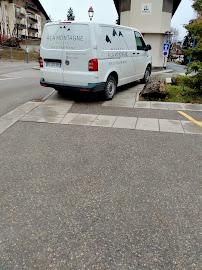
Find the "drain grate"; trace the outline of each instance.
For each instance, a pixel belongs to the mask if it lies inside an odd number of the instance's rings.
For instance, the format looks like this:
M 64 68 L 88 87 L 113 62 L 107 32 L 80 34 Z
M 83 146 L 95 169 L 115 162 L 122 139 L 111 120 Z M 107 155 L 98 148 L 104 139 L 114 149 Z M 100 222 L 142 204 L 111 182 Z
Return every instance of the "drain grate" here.
M 33 102 L 45 102 L 45 100 L 43 99 L 34 99 Z

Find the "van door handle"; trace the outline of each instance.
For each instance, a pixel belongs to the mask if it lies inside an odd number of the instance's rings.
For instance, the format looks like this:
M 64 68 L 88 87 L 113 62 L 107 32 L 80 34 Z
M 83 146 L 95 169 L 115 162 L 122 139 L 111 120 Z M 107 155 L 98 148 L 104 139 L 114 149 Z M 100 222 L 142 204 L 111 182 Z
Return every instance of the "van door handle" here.
M 141 53 L 136 53 L 139 54 Z
M 134 56 L 136 53 L 133 53 Z

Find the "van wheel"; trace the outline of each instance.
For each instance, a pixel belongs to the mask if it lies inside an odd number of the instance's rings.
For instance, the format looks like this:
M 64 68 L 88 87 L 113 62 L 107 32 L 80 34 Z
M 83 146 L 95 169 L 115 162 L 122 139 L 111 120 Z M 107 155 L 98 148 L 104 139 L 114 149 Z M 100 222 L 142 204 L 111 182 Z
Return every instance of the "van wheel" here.
M 116 80 L 113 76 L 109 76 L 107 80 L 105 85 L 104 96 L 106 100 L 110 100 L 113 99 L 114 96 L 116 92 L 117 84 Z
M 146 84 L 151 74 L 151 69 L 148 65 L 145 71 L 145 73 L 143 79 L 140 80 L 140 82 Z

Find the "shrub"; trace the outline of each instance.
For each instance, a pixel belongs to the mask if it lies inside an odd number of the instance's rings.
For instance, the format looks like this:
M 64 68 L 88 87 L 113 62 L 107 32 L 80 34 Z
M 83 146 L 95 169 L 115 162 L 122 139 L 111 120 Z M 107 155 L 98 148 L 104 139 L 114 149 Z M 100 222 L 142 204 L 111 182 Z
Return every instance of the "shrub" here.
M 184 76 L 177 74 L 173 74 L 171 78 L 171 84 L 174 85 L 182 85 L 183 83 L 183 78 Z

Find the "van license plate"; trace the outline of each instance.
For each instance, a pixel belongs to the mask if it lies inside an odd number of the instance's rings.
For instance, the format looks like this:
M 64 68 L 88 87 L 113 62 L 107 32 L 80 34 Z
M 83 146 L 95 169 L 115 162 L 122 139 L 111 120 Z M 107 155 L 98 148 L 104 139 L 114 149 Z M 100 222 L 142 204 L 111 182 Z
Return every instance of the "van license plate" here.
M 52 67 L 57 68 L 61 68 L 61 63 L 53 62 L 46 62 L 46 67 Z

